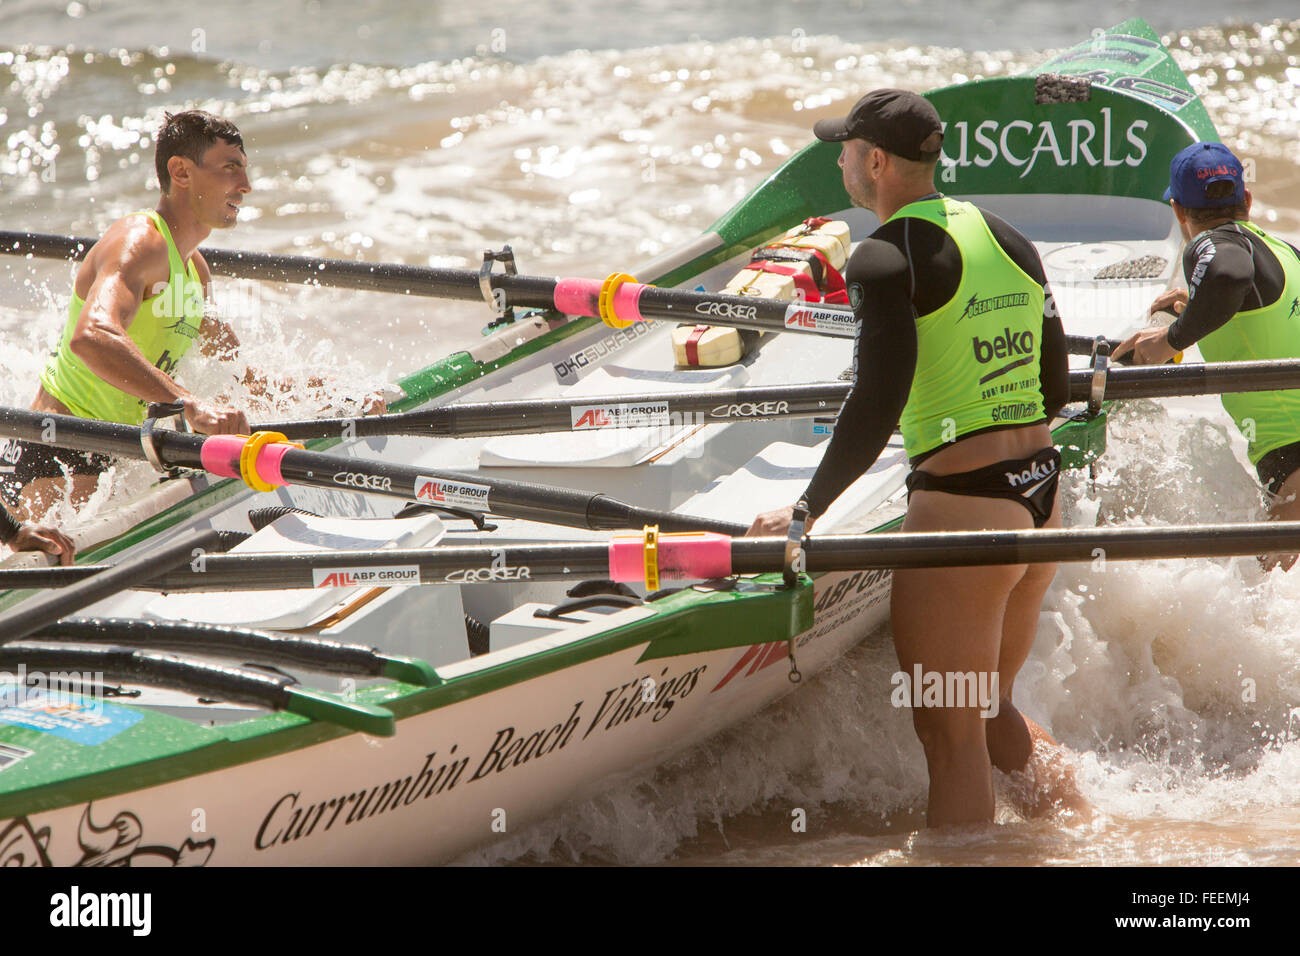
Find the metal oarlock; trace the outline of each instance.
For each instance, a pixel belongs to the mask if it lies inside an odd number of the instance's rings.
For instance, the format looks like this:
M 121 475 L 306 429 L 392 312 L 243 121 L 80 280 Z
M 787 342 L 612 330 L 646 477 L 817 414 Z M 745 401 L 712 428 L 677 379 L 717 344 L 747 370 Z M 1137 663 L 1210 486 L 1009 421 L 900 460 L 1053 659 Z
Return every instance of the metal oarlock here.
M 1091 360 L 1092 377 L 1087 407 L 1088 415 L 1093 418 L 1100 413 L 1105 395 L 1111 350 L 1111 343 L 1102 336 L 1097 336 L 1093 346 Z
M 483 255 L 483 262 L 479 271 L 479 284 L 482 295 L 489 308 L 497 317 L 489 324 L 488 328 L 515 321 L 514 307 L 509 304 L 504 289 L 499 305 L 491 286 L 491 278 L 494 262 L 502 262 L 506 275 L 518 275 L 512 247 L 507 243 L 500 251 L 485 249 Z
M 141 425 L 140 442 L 145 458 L 158 473 L 166 474 L 171 470 L 161 460 L 154 440 L 153 431 L 158 419 L 175 417 L 179 416 L 178 431 L 189 431 L 183 415 L 184 409 L 183 403 L 149 403 L 146 412 L 147 416 Z
M 797 585 L 799 575 L 807 565 L 803 548 L 805 529 L 809 515 L 809 507 L 806 501 L 801 499 L 794 507 L 785 546 L 783 566 L 783 579 L 785 587 L 792 588 Z M 788 656 L 790 664 L 789 680 L 793 683 L 800 683 L 802 675 L 798 669 L 795 654 L 795 640 L 798 635 L 792 632 L 788 640 Z

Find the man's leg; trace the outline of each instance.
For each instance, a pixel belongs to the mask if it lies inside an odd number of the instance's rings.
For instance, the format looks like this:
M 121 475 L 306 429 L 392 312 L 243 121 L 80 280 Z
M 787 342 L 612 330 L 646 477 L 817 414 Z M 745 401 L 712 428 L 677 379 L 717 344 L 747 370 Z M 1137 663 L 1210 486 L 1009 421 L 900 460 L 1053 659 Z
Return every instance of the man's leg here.
M 1291 521 L 1300 520 L 1300 468 L 1290 474 L 1280 486 L 1276 495 L 1269 501 L 1268 510 L 1269 520 L 1280 520 Z M 1299 557 L 1296 553 L 1272 552 L 1260 556 L 1260 563 L 1266 572 L 1276 566 L 1281 566 L 1284 571 L 1289 571 Z
M 949 674 L 987 675 L 997 673 L 1005 614 L 1009 597 L 1025 573 L 1026 565 L 1017 565 L 896 571 L 893 578 L 891 613 L 895 647 L 902 670 L 910 676 L 918 664 L 923 674 L 936 673 L 946 682 Z M 977 704 L 961 707 L 913 708 L 913 724 L 925 750 L 930 776 L 928 823 L 933 826 L 992 822 L 994 807 L 991 766 L 982 707 Z M 1029 514 L 1020 504 L 1006 500 L 917 491 L 911 496 L 904 531 L 1021 529 L 1033 526 Z
M 41 520 L 53 505 L 67 494 L 74 507 L 79 507 L 87 501 L 97 488 L 100 475 L 75 474 L 68 478 L 34 478 L 23 486 L 17 510 L 23 520 Z
M 1006 773 L 1024 769 L 1030 757 L 1035 729 L 1041 734 L 1045 733 L 1015 709 L 1012 700 L 1014 682 L 1030 651 L 1035 639 L 1042 602 L 1057 569 L 1057 564 L 1030 564 L 1008 598 L 1003 624 L 999 661 L 999 685 L 1001 700 L 998 715 L 987 723 L 989 752 L 993 765 Z M 1059 500 L 1044 527 L 1057 528 L 1061 527 Z
M 1043 599 L 1055 575 L 1057 564 L 1029 564 L 1024 576 L 1011 592 L 1004 617 L 999 666 L 1000 705 L 997 716 L 986 722 L 989 755 L 993 765 L 1007 774 L 1028 771 L 1028 787 L 1025 793 L 1012 796 L 1019 810 L 1029 816 L 1040 816 L 1062 808 L 1085 812 L 1089 806 L 1077 789 L 1072 767 L 1050 734 L 1015 708 L 1012 702 L 1014 682 L 1034 643 Z M 1045 527 L 1061 527 L 1060 509 L 1058 500 Z

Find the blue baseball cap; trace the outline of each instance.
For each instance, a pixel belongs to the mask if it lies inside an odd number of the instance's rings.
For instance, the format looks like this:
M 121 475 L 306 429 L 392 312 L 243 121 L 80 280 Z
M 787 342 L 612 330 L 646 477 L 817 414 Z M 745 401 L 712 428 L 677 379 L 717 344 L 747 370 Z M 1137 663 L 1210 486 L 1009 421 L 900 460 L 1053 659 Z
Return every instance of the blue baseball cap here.
M 1245 201 L 1245 192 L 1243 166 L 1230 149 L 1218 142 L 1197 142 L 1183 149 L 1172 160 L 1170 166 L 1170 185 L 1163 195 L 1165 201 L 1173 199 L 1186 208 L 1213 208 L 1237 205 Z M 1216 199 L 1207 199 L 1206 188 L 1211 182 L 1228 181 L 1234 184 L 1233 191 L 1228 196 Z

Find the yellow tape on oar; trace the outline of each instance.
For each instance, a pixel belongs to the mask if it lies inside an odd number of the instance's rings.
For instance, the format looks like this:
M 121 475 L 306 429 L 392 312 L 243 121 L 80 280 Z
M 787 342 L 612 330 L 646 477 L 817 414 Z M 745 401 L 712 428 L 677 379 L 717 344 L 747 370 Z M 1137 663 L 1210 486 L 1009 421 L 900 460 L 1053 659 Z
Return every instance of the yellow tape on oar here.
M 644 538 L 644 557 L 645 583 L 648 591 L 654 591 L 659 589 L 658 543 L 659 530 L 658 525 L 648 525 L 643 528 Z
M 622 285 L 628 282 L 636 283 L 636 279 L 630 275 L 622 273 L 613 273 L 606 278 L 601 286 L 598 299 L 598 315 L 607 326 L 616 329 L 626 328 L 634 324 L 634 320 L 627 320 L 619 318 L 615 312 L 613 302 L 615 294 Z

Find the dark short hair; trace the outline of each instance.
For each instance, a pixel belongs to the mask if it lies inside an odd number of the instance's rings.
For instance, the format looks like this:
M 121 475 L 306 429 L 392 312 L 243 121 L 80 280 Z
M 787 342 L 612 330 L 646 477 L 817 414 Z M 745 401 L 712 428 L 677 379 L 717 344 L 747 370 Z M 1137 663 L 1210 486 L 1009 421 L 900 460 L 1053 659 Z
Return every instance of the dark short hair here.
M 1245 202 L 1227 206 L 1214 206 L 1202 208 L 1184 207 L 1184 212 L 1193 225 L 1230 218 L 1234 221 L 1245 220 L 1249 217 L 1249 209 Z M 1234 184 L 1229 181 L 1216 181 L 1208 183 L 1205 187 L 1206 200 L 1221 200 L 1233 196 Z
M 201 163 L 204 153 L 220 139 L 244 149 L 241 134 L 234 124 L 229 121 L 202 110 L 188 110 L 174 114 L 166 113 L 164 122 L 156 137 L 155 167 L 161 189 L 165 193 L 169 190 L 171 179 L 166 165 L 172 156 L 180 156 L 190 159 L 196 163 Z

